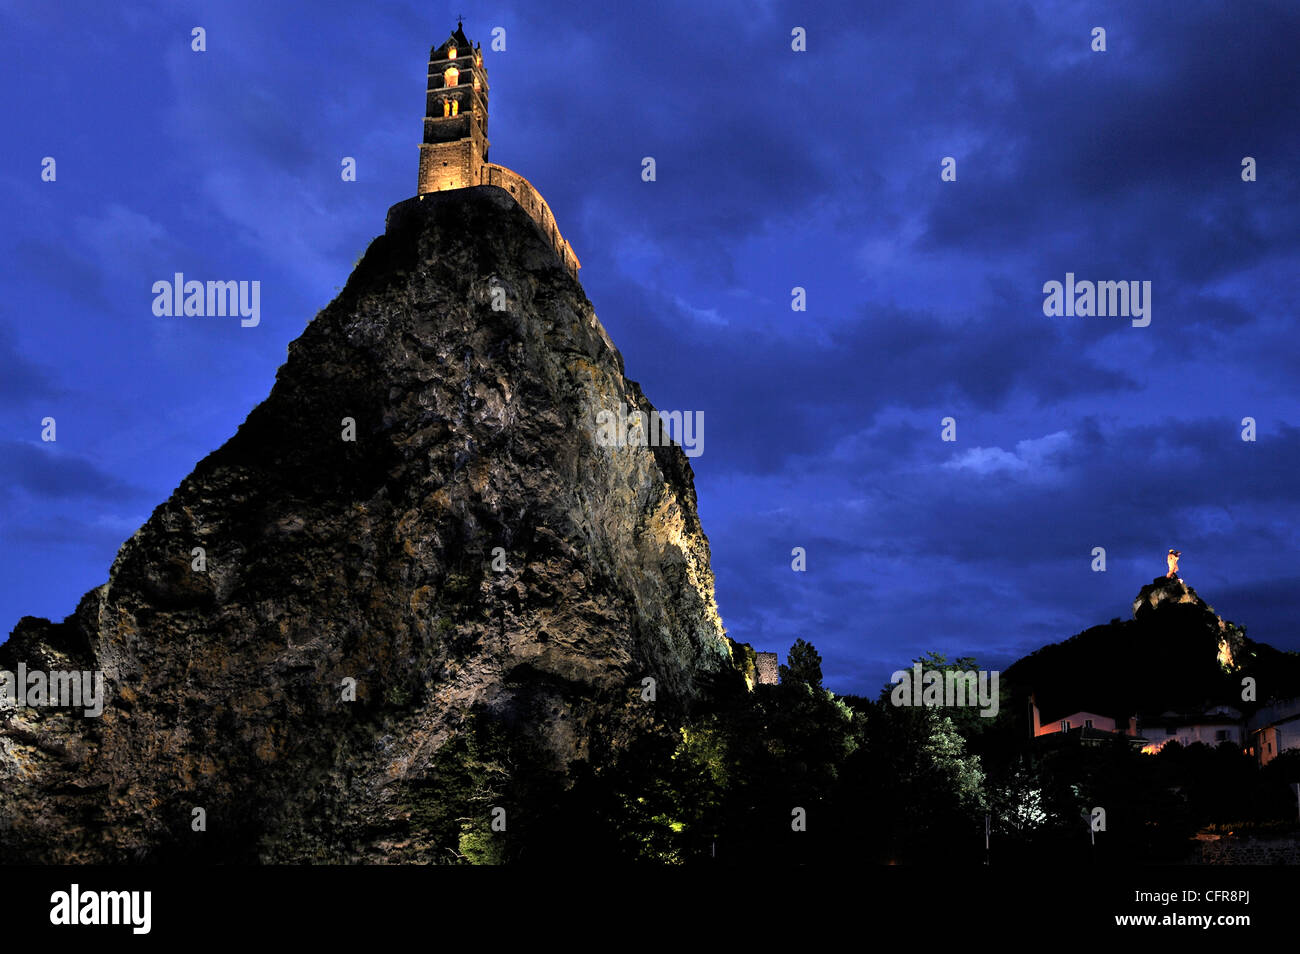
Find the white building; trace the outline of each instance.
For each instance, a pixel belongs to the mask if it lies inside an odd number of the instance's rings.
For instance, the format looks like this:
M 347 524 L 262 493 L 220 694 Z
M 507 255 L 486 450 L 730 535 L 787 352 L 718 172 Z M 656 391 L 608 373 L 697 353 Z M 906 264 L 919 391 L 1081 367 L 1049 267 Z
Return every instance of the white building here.
M 1263 707 L 1247 723 L 1248 746 L 1253 749 L 1261 765 L 1266 764 L 1278 755 L 1290 749 L 1300 749 L 1300 697 Z

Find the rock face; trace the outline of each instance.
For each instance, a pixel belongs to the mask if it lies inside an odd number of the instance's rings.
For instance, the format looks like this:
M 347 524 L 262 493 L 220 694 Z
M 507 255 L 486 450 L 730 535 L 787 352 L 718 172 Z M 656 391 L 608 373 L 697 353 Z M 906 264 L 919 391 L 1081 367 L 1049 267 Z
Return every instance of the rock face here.
M 1149 584 L 1144 585 L 1133 602 L 1132 611 L 1135 619 L 1140 619 L 1164 604 L 1192 604 L 1214 618 L 1217 629 L 1226 630 L 1226 623 L 1214 613 L 1213 609 L 1198 596 L 1195 590 L 1186 584 L 1181 578 L 1161 576 L 1156 578 Z
M 448 764 L 435 756 L 477 718 L 526 743 L 561 780 L 571 767 L 727 693 L 743 692 L 750 650 L 727 639 L 716 608 L 707 541 L 697 517 L 692 471 L 680 447 L 598 446 L 596 416 L 601 410 L 651 409 L 576 283 L 525 212 L 495 186 L 428 196 L 397 206 L 342 291 L 293 344 L 272 392 L 226 444 L 206 458 L 119 552 L 108 577 L 63 624 L 25 617 L 0 651 L 1 669 L 103 670 L 107 702 L 99 719 L 64 709 L 8 706 L 0 711 L 0 832 L 5 861 L 96 862 L 189 858 L 255 861 L 445 861 L 414 807 Z M 654 678 L 654 702 L 644 700 L 643 678 Z
M 1199 619 L 1204 628 L 1218 636 L 1217 661 L 1226 670 L 1234 670 L 1242 658 L 1245 647 L 1244 633 L 1241 629 L 1228 623 L 1197 595 L 1196 591 L 1180 578 L 1158 577 L 1149 584 L 1143 586 L 1133 604 L 1133 615 L 1136 620 L 1148 619 L 1162 607 L 1186 604 L 1193 608 L 1187 611 L 1193 619 Z

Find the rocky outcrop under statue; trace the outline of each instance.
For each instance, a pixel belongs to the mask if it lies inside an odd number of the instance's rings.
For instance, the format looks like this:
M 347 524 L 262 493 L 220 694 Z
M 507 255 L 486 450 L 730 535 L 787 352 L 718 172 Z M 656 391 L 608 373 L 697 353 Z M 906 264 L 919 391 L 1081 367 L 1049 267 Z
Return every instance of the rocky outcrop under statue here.
M 438 824 L 487 827 L 487 817 L 442 819 L 435 794 L 449 773 L 473 773 L 483 724 L 562 785 L 575 764 L 595 764 L 638 736 L 744 687 L 753 652 L 727 639 L 715 605 L 707 540 L 698 521 L 691 469 L 680 447 L 598 447 L 596 414 L 620 406 L 651 410 L 582 293 L 527 214 L 501 189 L 479 186 L 395 206 L 385 235 L 375 240 L 343 290 L 292 345 L 271 393 L 224 446 L 207 457 L 121 549 L 108 576 L 62 624 L 26 616 L 0 651 L 0 669 L 103 670 L 107 703 L 100 719 L 64 709 L 7 707 L 0 711 L 0 832 L 5 861 L 100 862 L 186 858 L 255 861 L 445 861 L 458 853 L 439 844 Z M 207 569 L 193 569 L 199 547 Z

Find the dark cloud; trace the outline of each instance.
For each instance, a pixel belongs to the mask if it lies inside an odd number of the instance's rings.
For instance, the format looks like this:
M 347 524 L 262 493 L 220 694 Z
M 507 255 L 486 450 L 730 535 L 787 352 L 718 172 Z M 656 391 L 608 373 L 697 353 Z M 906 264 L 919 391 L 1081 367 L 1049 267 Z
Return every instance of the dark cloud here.
M 0 442 L 0 485 L 11 490 L 18 489 L 32 496 L 57 500 L 89 498 L 112 501 L 137 496 L 141 491 L 129 483 L 105 471 L 87 459 L 57 450 L 57 441 L 42 445 L 10 440 Z
M 18 350 L 13 334 L 4 324 L 0 324 L 0 402 L 18 404 L 28 404 L 38 399 L 62 396 L 65 392 L 57 385 L 53 383 L 47 371 L 25 357 Z M 6 317 L 0 312 L 0 320 Z

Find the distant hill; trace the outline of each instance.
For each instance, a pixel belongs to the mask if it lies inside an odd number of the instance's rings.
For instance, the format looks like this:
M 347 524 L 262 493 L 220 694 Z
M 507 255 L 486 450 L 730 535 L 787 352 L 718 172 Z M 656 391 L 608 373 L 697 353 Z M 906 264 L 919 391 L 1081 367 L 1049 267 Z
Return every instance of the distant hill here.
M 1181 579 L 1160 577 L 1143 587 L 1132 605 L 1132 618 L 1092 627 L 1062 642 L 1048 645 L 1012 664 L 1001 677 L 1016 703 L 1034 693 L 1044 721 L 1083 710 L 1124 718 L 1136 713 L 1186 712 L 1224 703 L 1248 713 L 1270 698 L 1300 697 L 1300 654 L 1284 652 L 1245 637 L 1245 628 L 1224 620 Z M 1250 675 L 1256 679 L 1257 703 L 1242 701 L 1242 679 Z

